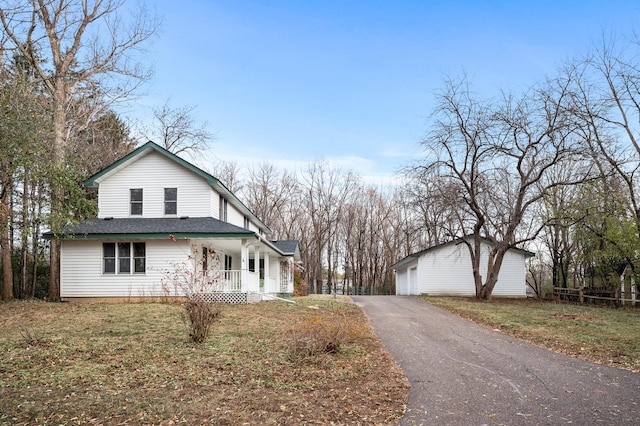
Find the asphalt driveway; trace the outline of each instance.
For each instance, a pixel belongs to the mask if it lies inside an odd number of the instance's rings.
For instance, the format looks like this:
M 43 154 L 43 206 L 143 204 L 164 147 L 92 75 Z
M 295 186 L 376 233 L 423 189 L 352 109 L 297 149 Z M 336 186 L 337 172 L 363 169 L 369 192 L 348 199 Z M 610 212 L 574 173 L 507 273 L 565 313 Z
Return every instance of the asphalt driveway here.
M 640 425 L 640 374 L 585 362 L 528 344 L 462 318 L 411 297 L 401 296 L 352 296 L 353 300 L 364 309 L 374 330 L 403 370 L 411 384 L 407 412 L 399 425 L 557 425 L 562 424 L 585 425 Z

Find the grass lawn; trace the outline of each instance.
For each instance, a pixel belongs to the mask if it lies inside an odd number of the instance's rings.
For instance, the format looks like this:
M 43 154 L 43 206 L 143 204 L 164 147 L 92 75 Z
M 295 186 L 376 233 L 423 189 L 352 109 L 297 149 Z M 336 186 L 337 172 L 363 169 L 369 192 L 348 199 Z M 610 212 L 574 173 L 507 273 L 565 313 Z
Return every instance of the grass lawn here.
M 489 303 L 470 298 L 421 297 L 421 299 L 479 323 L 499 330 L 504 333 L 549 349 L 589 361 L 640 372 L 640 308 L 610 308 L 561 304 L 531 299 L 495 299 Z
M 182 316 L 184 308 L 176 304 L 74 304 L 21 301 L 0 304 L 0 424 L 230 424 L 389 424 L 403 415 L 409 387 L 403 374 L 368 327 L 366 318 L 358 307 L 346 301 L 298 297 L 296 305 L 278 301 L 247 305 L 224 305 L 222 318 L 214 327 L 209 340 L 200 345 L 191 343 Z M 335 321 L 347 318 L 354 338 L 337 352 L 311 356 L 293 355 L 293 329 L 306 321 Z

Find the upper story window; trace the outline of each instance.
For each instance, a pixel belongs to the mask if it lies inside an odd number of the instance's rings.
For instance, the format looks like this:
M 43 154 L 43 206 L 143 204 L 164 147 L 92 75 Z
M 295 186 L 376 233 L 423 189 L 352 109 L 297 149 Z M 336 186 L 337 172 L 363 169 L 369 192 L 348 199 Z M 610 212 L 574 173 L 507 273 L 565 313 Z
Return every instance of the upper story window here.
M 130 215 L 142 215 L 143 211 L 143 189 L 130 189 Z
M 228 203 L 226 199 L 222 196 L 220 196 L 219 201 L 219 219 L 223 221 L 228 221 L 227 214 L 227 207 Z
M 244 227 L 245 229 L 249 229 L 250 225 L 250 223 L 249 218 L 245 216 L 244 219 Z
M 164 215 L 177 215 L 177 188 L 164 188 Z

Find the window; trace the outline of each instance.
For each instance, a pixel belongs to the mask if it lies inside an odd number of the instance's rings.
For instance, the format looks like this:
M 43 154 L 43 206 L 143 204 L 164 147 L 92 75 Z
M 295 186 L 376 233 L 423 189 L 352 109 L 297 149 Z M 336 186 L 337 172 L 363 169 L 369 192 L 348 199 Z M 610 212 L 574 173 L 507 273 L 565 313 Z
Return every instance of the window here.
M 115 250 L 115 243 L 103 243 L 103 272 L 106 274 L 115 274 L 116 255 Z
M 226 271 L 230 271 L 232 268 L 232 257 L 230 256 L 225 254 L 224 257 L 224 270 Z M 230 274 L 229 273 L 225 273 L 225 279 L 229 279 L 230 278 Z
M 130 243 L 118 243 L 118 273 L 131 273 L 131 256 Z
M 146 247 L 145 243 L 133 243 L 133 248 L 134 258 L 133 256 L 134 264 L 134 273 L 145 273 L 146 269 Z
M 203 272 L 206 272 L 208 268 L 208 249 L 207 247 L 203 247 L 202 250 L 202 262 Z
M 227 200 L 222 196 L 220 196 L 219 201 L 219 220 L 225 221 L 226 223 L 227 219 Z
M 164 188 L 164 215 L 177 215 L 177 188 Z
M 143 209 L 143 189 L 130 189 L 130 215 L 142 215 Z
M 103 274 L 126 274 L 137 273 L 145 273 L 146 269 L 146 248 L 145 243 L 137 242 L 133 243 L 127 242 L 122 242 L 118 243 L 103 243 Z
M 249 219 L 245 215 L 244 220 L 244 227 L 245 229 L 249 229 L 250 223 Z

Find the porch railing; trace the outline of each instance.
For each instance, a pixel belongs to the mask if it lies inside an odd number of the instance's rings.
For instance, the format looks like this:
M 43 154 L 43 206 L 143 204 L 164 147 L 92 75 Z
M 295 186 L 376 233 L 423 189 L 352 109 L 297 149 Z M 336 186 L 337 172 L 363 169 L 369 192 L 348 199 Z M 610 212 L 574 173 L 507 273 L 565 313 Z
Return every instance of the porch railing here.
M 262 287 L 261 281 L 257 272 L 237 270 L 222 270 L 215 273 L 215 276 L 209 280 L 213 283 L 200 291 L 204 293 L 213 292 L 221 292 L 225 293 L 238 292 L 272 292 L 276 291 L 275 281 L 271 278 L 265 279 Z
M 250 271 L 234 270 L 220 270 L 216 275 L 210 288 L 204 289 L 204 292 L 222 292 L 226 293 L 231 292 L 258 292 L 260 289 L 258 274 Z
M 226 270 L 224 271 L 220 271 L 220 278 L 217 291 L 228 292 L 237 292 L 242 291 L 241 272 L 240 270 Z

